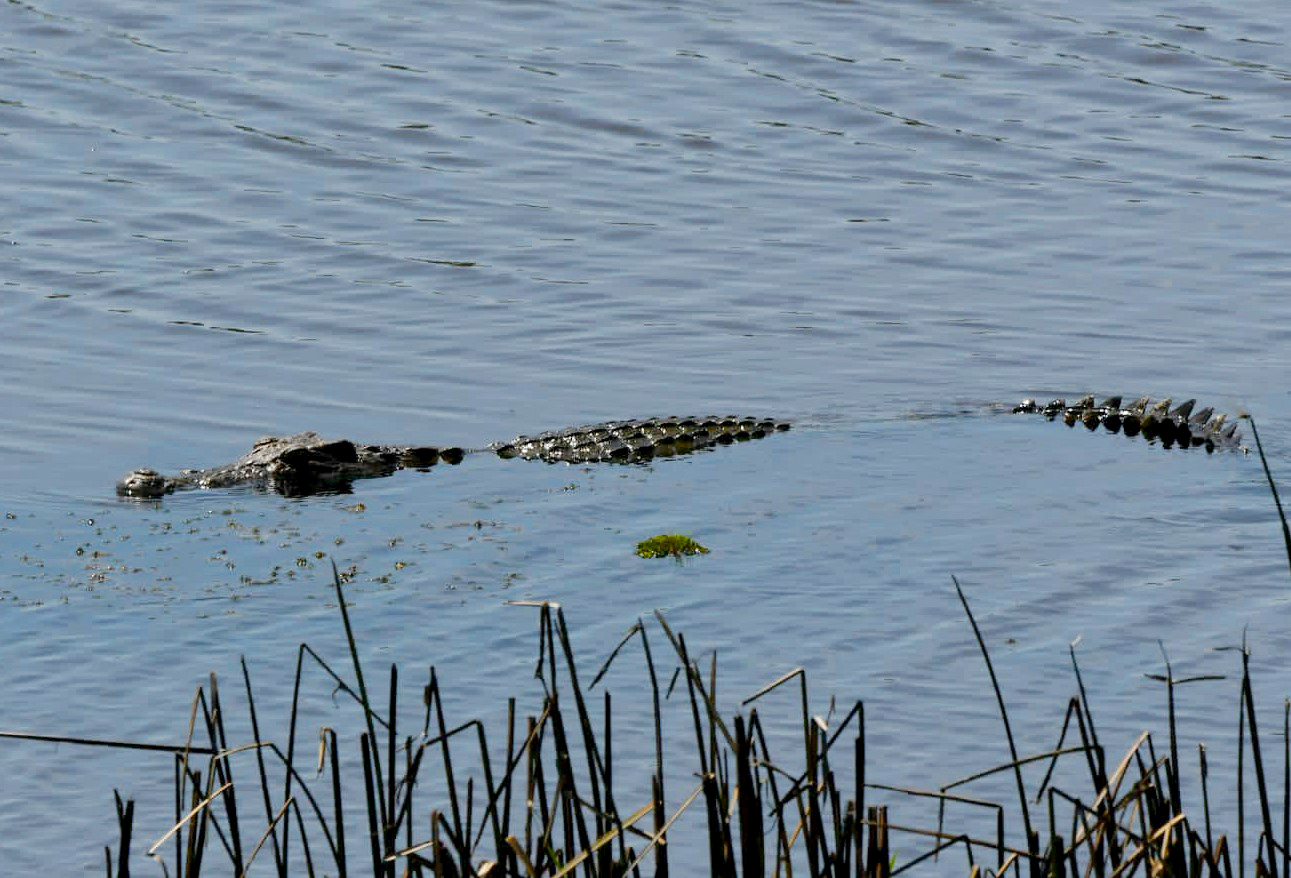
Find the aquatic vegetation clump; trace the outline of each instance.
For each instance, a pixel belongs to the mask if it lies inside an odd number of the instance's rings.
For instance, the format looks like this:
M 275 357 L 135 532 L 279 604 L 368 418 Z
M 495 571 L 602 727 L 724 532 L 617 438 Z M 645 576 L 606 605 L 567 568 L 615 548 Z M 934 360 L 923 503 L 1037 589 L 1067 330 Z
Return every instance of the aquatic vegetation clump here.
M 653 558 L 674 557 L 680 561 L 683 556 L 691 556 L 699 554 L 709 554 L 710 550 L 689 537 L 681 535 L 659 535 L 637 543 L 636 554 L 643 558 Z

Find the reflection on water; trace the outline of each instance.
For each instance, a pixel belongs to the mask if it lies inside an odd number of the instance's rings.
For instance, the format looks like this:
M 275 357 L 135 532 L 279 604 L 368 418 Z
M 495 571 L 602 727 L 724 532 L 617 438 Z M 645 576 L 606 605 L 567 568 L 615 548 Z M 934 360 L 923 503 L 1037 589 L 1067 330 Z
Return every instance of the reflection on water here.
M 1285 563 L 1257 462 L 1241 455 L 1188 456 L 1026 419 L 985 417 L 989 404 L 1090 392 L 1195 396 L 1220 410 L 1257 412 L 1279 473 L 1287 457 L 1286 376 L 1286 19 L 1270 4 L 1240 10 L 915 4 L 893 11 L 864 4 L 625 6 L 606 16 L 562 4 L 389 6 L 377 11 L 324 2 L 278 11 L 200 5 L 181 17 L 136 4 L 8 4 L 0 119 L 3 380 L 0 384 L 0 592 L 5 728 L 148 739 L 181 734 L 192 685 L 245 653 L 276 664 L 302 640 L 339 647 L 327 586 L 331 560 L 348 570 L 373 655 L 453 669 L 467 714 L 511 694 L 475 658 L 483 648 L 504 668 L 529 661 L 528 627 L 498 607 L 509 596 L 563 599 L 591 656 L 654 607 L 721 655 L 733 699 L 800 664 L 813 671 L 813 693 L 857 697 L 901 726 L 873 729 L 886 781 L 930 785 L 998 761 L 997 731 L 948 575 L 968 585 L 1032 749 L 1043 749 L 1070 688 L 1066 645 L 1078 635 L 1108 735 L 1150 722 L 1138 673 L 1159 670 L 1158 637 L 1180 668 L 1208 674 L 1247 624 L 1265 698 L 1291 691 L 1280 667 Z M 457 467 L 363 483 L 350 494 L 295 500 L 252 491 L 198 492 L 154 505 L 116 502 L 113 481 L 141 464 L 169 473 L 235 459 L 255 437 L 311 430 L 364 443 L 479 447 L 519 433 L 679 411 L 757 411 L 796 422 L 776 441 L 635 468 L 521 465 L 478 456 Z M 137 777 L 136 795 L 167 794 L 146 768 L 40 747 L 0 746 L 0 804 L 0 853 L 31 872 L 55 849 L 97 870 L 112 786 Z M 642 537 L 687 532 L 714 551 L 679 568 L 631 555 Z

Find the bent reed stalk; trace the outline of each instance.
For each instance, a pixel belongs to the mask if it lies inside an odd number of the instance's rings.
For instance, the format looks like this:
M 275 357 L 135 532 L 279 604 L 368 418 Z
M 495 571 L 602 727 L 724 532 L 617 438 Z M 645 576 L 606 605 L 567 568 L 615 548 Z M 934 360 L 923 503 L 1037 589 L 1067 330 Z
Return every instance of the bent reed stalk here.
M 670 859 L 668 836 L 685 816 L 703 821 L 712 876 L 895 876 L 956 852 L 968 876 L 1245 876 L 1244 758 L 1249 748 L 1258 794 L 1260 831 L 1249 853 L 1252 875 L 1291 876 L 1291 700 L 1283 712 L 1282 821 L 1275 825 L 1245 643 L 1241 648 L 1236 844 L 1213 829 L 1206 748 L 1198 748 L 1201 815 L 1187 813 L 1180 790 L 1181 754 L 1176 728 L 1175 688 L 1214 677 L 1175 678 L 1167 656 L 1164 675 L 1148 675 L 1166 687 L 1168 731 L 1164 753 L 1145 731 L 1110 770 L 1072 644 L 1076 694 L 1069 699 L 1056 746 L 1044 752 L 1018 755 L 1003 691 L 964 589 L 952 578 L 988 670 L 1012 758 L 1002 765 L 961 778 L 933 791 L 867 782 L 865 705 L 857 700 L 836 725 L 809 713 L 806 675 L 800 668 L 785 674 L 745 700 L 729 721 L 718 711 L 715 656 L 705 672 L 683 636 L 654 614 L 677 666 L 664 693 L 646 623 L 634 624 L 587 685 L 581 682 L 563 611 L 555 602 L 511 602 L 538 611 L 538 647 L 534 675 L 543 692 L 539 710 L 520 721 L 514 696 L 493 742 L 479 720 L 449 726 L 437 669 L 422 688 L 423 723 L 409 734 L 397 728 L 399 673 L 392 665 L 382 705 L 364 674 L 340 575 L 333 566 L 334 588 L 350 655 L 352 683 L 306 644 L 299 646 L 284 747 L 264 739 L 246 659 L 240 667 L 253 741 L 230 747 L 217 677 L 196 691 L 185 742 L 167 745 L 0 732 L 0 737 L 170 752 L 174 771 L 174 825 L 145 851 L 169 874 L 195 877 L 203 873 L 246 875 L 259 860 L 258 874 L 413 876 L 603 876 L 695 874 L 697 864 Z M 600 725 L 592 714 L 593 693 L 611 666 L 634 642 L 640 647 L 650 688 L 654 762 L 649 768 L 648 796 L 628 802 L 615 764 L 611 693 L 603 693 Z M 307 766 L 296 749 L 303 676 L 312 666 L 362 712 L 356 764 L 342 771 L 340 735 L 332 728 L 320 729 L 317 757 Z M 665 788 L 665 748 L 662 706 L 681 681 L 693 731 L 695 784 L 670 811 Z M 756 701 L 785 686 L 797 688 L 802 748 L 787 761 L 773 755 Z M 129 875 L 135 803 L 115 795 L 119 844 L 104 851 L 108 877 Z M 887 805 L 867 805 L 867 796 L 935 801 L 939 819 L 923 826 L 893 822 Z M 1013 774 L 1018 791 L 1016 814 L 998 803 L 964 795 L 961 788 L 1002 773 Z M 945 826 L 950 804 L 985 815 L 958 830 Z M 1080 788 L 1053 782 L 1059 762 L 1080 772 Z M 1041 784 L 1028 790 L 1022 768 L 1048 764 Z M 250 760 L 254 779 L 234 778 L 234 764 Z M 1008 817 L 1020 819 L 1021 843 L 1010 841 Z M 1291 564 L 1291 531 L 1277 504 Z M 1276 497 L 1258 433 L 1251 424 L 1257 448 Z M 355 812 L 366 815 L 364 826 L 351 825 Z M 1031 810 L 1043 802 L 1044 824 Z M 937 871 L 960 871 L 951 860 Z

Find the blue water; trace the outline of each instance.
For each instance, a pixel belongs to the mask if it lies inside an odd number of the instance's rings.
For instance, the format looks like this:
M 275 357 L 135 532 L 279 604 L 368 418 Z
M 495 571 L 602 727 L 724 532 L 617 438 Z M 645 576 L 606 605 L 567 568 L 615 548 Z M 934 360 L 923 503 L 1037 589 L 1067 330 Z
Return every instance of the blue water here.
M 257 693 L 283 703 L 299 641 L 343 659 L 329 564 L 355 571 L 350 596 L 370 660 L 439 668 L 464 718 L 490 714 L 529 684 L 534 612 L 502 605 L 509 599 L 561 600 L 589 664 L 598 664 L 634 620 L 660 607 L 698 648 L 718 650 L 729 707 L 790 668 L 807 667 L 817 707 L 866 699 L 874 780 L 930 788 L 1006 759 L 990 693 L 949 575 L 966 583 L 1029 750 L 1052 747 L 1072 685 L 1067 647 L 1075 638 L 1110 750 L 1163 723 L 1159 639 L 1182 673 L 1234 673 L 1236 658 L 1213 650 L 1249 637 L 1260 696 L 1276 711 L 1290 690 L 1286 564 L 1259 463 L 1249 456 L 1164 453 L 1141 443 L 991 414 L 989 403 L 1090 392 L 1172 396 L 1257 415 L 1277 476 L 1291 474 L 1287 327 L 1291 325 L 1288 15 L 1281 6 L 941 3 L 458 4 L 312 4 L 269 9 L 204 1 L 170 13 L 148 3 L 11 3 L 0 9 L 0 413 L 0 729 L 123 739 L 181 740 L 193 691 L 215 670 L 231 691 L 242 653 L 257 667 Z M 258 436 L 311 430 L 370 443 L 485 445 L 522 432 L 672 412 L 753 414 L 794 420 L 790 434 L 643 468 L 564 467 L 472 456 L 461 466 L 358 483 L 352 495 L 291 499 L 249 491 L 191 493 L 153 504 L 117 501 L 112 482 L 140 464 L 168 472 L 232 461 Z M 169 769 L 164 759 L 0 741 L 0 872 L 98 871 L 113 832 L 111 789 L 137 796 L 144 848 L 167 827 Z M 1184 695 L 1185 736 L 1231 740 L 1236 685 L 1211 684 Z M 634 558 L 635 542 L 659 532 L 689 532 L 714 551 L 683 566 Z M 619 758 L 648 765 L 651 742 L 622 736 Z M 325 697 L 314 725 L 344 723 Z

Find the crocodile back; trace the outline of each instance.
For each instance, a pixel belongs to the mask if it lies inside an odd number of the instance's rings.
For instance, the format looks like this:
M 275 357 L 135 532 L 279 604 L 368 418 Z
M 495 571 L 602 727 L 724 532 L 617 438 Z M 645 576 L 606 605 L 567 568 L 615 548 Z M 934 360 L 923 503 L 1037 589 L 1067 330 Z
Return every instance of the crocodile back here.
M 609 422 L 543 433 L 535 436 L 519 436 L 513 441 L 490 446 L 500 457 L 544 460 L 551 463 L 639 462 L 655 458 L 688 454 L 714 447 L 759 439 L 790 429 L 789 422 L 763 418 L 722 416 L 718 417 L 673 417 Z

